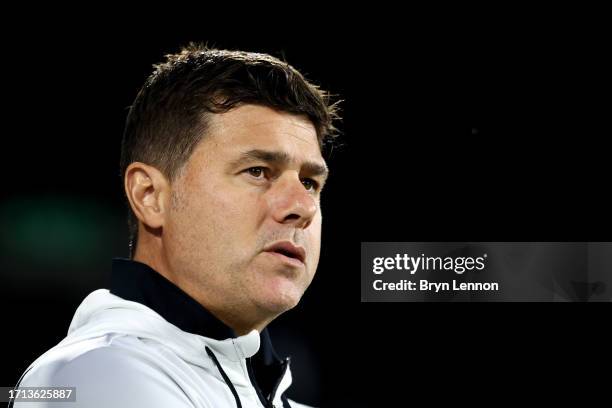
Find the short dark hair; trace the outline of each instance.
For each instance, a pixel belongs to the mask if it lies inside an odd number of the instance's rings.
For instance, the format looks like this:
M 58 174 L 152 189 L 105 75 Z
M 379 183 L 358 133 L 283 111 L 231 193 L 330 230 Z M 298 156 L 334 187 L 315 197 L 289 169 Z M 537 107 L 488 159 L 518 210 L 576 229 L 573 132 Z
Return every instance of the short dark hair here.
M 303 75 L 287 63 L 266 54 L 216 49 L 193 43 L 181 49 L 179 53 L 166 55 L 166 61 L 153 66 L 154 70 L 138 93 L 128 113 L 122 143 L 120 170 L 122 181 L 129 163 L 138 161 L 154 166 L 172 182 L 205 134 L 211 114 L 223 113 L 244 104 L 254 104 L 269 107 L 282 112 L 307 116 L 314 126 L 322 152 L 338 133 L 334 123 L 338 118 L 338 101 L 332 102 L 332 95 L 305 79 Z M 128 203 L 128 222 L 131 257 L 135 249 L 138 231 L 138 221 Z

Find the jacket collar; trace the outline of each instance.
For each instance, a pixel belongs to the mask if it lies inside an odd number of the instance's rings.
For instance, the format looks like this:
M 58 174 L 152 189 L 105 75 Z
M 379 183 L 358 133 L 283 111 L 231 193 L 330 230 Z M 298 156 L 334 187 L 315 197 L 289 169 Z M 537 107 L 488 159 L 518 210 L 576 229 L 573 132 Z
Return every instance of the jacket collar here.
M 126 259 L 116 258 L 113 262 L 110 292 L 126 300 L 133 301 L 145 305 L 156 312 L 169 322 L 186 332 L 203 336 L 218 340 L 223 340 L 237 337 L 232 329 L 218 319 L 181 289 L 149 266 L 143 263 Z
M 210 346 L 233 361 L 252 357 L 252 365 L 257 385 L 269 392 L 270 388 L 276 383 L 282 374 L 286 363 L 281 360 L 274 350 L 268 330 L 264 329 L 259 335 L 254 331 L 246 335 L 237 337 L 235 332 L 182 290 L 146 264 L 128 259 L 116 258 L 113 262 L 110 292 L 122 299 L 139 303 L 153 310 L 167 321 L 185 332 L 195 334 L 212 339 Z

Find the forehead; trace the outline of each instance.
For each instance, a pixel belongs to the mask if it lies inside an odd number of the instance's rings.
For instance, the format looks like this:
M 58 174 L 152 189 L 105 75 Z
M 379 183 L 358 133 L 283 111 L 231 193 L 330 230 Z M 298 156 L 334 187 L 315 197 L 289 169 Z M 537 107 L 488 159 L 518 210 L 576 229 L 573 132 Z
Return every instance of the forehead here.
M 324 164 L 316 132 L 314 126 L 308 118 L 287 113 L 276 111 L 270 108 L 256 105 L 244 105 L 225 113 L 212 115 L 207 134 L 204 140 L 210 142 L 219 153 L 234 154 L 249 150 L 256 149 L 275 151 L 281 151 L 288 154 L 294 161 L 315 160 Z

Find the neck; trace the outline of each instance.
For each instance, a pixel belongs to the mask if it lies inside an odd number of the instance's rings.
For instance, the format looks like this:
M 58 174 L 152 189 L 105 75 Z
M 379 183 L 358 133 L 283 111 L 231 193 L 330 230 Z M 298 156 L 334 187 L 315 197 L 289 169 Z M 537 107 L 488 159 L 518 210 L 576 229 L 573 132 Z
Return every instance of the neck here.
M 271 316 L 263 310 L 259 310 L 257 306 L 249 307 L 243 305 L 228 303 L 228 297 L 222 296 L 216 302 L 214 294 L 208 294 L 203 293 L 201 285 L 195 284 L 187 279 L 181 279 L 181 275 L 172 270 L 163 256 L 163 252 L 157 248 L 151 248 L 155 245 L 144 245 L 140 241 L 136 248 L 133 260 L 146 264 L 182 290 L 230 328 L 239 336 L 247 334 L 256 329 L 260 334 L 276 316 Z

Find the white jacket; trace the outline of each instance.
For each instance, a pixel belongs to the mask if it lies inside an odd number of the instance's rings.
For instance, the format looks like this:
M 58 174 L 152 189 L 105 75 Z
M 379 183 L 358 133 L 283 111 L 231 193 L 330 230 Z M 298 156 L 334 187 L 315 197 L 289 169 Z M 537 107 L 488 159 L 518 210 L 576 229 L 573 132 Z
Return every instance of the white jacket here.
M 146 306 L 114 295 L 104 288 L 93 292 L 84 300 L 76 312 L 66 338 L 35 361 L 21 379 L 19 387 L 32 387 L 69 386 L 76 387 L 76 402 L 15 402 L 14 407 L 62 407 L 149 408 L 162 407 L 166 408 L 193 407 L 203 408 L 238 407 L 265 407 L 262 402 L 250 380 L 245 359 L 255 355 L 260 347 L 260 334 L 255 330 L 241 337 L 218 340 L 183 331 Z M 271 397 L 273 406 L 268 400 L 265 406 L 283 407 L 281 396 L 292 382 L 288 361 L 285 370 Z M 306 407 L 289 400 L 290 407 Z

